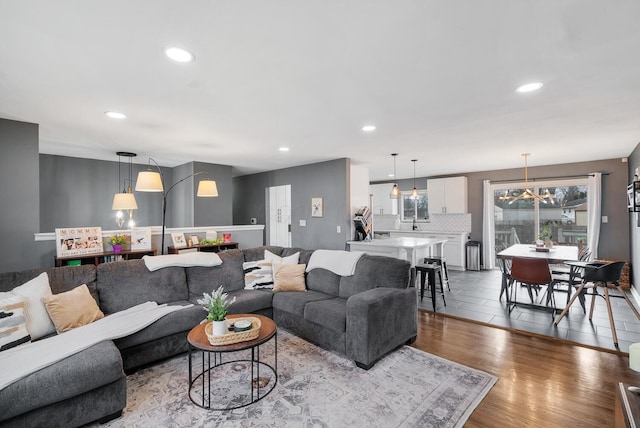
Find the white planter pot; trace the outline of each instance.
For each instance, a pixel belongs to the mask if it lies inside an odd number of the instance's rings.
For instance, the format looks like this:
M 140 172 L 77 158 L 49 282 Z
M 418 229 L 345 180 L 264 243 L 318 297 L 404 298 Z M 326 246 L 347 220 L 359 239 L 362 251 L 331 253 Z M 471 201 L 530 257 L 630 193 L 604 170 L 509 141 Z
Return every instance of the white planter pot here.
M 228 328 L 227 321 L 226 319 L 222 321 L 212 321 L 212 334 L 216 336 L 220 336 L 224 335 L 228 333 Z

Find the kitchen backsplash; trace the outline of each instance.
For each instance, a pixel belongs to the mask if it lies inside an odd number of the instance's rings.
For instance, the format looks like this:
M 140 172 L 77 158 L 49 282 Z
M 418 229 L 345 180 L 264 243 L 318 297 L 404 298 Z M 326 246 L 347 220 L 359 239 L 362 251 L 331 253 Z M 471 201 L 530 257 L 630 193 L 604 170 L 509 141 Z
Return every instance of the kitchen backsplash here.
M 431 214 L 429 222 L 420 222 L 416 223 L 419 230 L 435 232 L 471 232 L 471 214 Z M 373 214 L 373 231 L 396 230 L 412 230 L 412 222 L 400 222 L 400 216 L 396 215 L 378 214 L 380 215 Z

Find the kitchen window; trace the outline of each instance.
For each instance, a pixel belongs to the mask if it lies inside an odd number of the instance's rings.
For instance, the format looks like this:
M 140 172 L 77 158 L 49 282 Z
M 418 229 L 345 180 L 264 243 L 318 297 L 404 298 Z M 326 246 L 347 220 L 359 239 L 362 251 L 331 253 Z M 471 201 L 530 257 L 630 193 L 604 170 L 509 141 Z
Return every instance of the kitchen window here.
M 414 218 L 419 222 L 426 222 L 429 218 L 427 191 L 425 188 L 424 190 L 418 190 L 418 197 L 414 199 L 411 196 L 410 192 L 403 192 L 400 202 L 401 221 L 411 222 Z

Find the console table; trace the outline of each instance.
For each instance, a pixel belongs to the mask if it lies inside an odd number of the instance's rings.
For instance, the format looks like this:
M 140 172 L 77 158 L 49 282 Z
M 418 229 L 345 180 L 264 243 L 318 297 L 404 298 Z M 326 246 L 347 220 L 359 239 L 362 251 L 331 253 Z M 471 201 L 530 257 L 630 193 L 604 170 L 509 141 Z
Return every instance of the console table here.
M 168 251 L 168 254 L 177 254 L 183 252 L 191 251 L 212 252 L 219 252 L 231 249 L 237 249 L 239 245 L 237 242 L 224 242 L 217 244 L 199 244 L 188 246 L 181 247 L 169 246 L 167 247 Z
M 60 267 L 69 264 L 65 262 L 80 260 L 80 264 L 90 264 L 99 265 L 97 264 L 113 261 L 126 260 L 139 259 L 146 255 L 154 256 L 157 252 L 154 250 L 124 250 L 116 254 L 114 251 L 89 254 L 61 257 L 54 257 L 54 263 L 55 267 Z

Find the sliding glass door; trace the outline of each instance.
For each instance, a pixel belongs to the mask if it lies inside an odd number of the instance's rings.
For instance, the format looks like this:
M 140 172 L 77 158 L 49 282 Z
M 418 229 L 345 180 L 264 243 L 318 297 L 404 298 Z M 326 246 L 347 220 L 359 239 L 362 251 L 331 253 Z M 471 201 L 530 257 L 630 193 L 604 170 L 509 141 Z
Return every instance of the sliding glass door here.
M 533 183 L 529 183 L 529 190 L 540 197 L 522 196 L 526 190 L 513 184 L 492 184 L 494 203 L 494 236 L 496 253 L 509 246 L 518 243 L 531 243 L 549 233 L 552 241 L 560 245 L 575 245 L 580 242 L 586 243 L 588 218 L 587 207 L 587 179 L 579 179 Z

